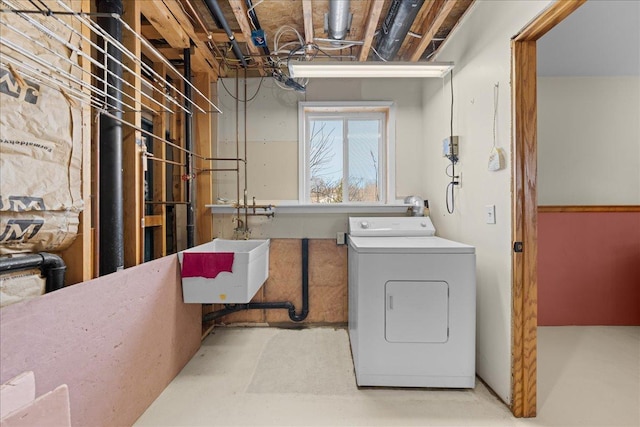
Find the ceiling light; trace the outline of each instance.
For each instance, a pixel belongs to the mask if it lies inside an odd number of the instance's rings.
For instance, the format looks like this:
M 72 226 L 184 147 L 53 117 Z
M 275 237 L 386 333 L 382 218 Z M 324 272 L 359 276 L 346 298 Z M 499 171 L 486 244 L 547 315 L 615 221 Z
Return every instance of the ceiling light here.
M 426 77 L 444 77 L 453 67 L 453 62 L 348 62 L 326 61 L 304 61 L 292 60 L 289 64 L 289 73 L 292 78 L 370 78 L 393 77 L 421 78 Z

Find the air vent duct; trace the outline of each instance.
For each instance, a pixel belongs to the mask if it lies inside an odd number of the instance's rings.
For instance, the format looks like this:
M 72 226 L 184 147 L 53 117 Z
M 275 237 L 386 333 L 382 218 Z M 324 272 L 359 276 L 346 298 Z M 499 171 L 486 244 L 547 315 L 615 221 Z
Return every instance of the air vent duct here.
M 336 40 L 343 40 L 345 39 L 350 27 L 352 15 L 350 12 L 350 0 L 329 0 L 329 11 L 328 15 L 325 15 L 326 19 L 325 24 L 325 30 L 328 34 L 328 38 Z
M 376 50 L 381 60 L 390 61 L 394 59 L 410 29 L 418 13 L 425 0 L 394 0 L 384 21 L 377 44 Z

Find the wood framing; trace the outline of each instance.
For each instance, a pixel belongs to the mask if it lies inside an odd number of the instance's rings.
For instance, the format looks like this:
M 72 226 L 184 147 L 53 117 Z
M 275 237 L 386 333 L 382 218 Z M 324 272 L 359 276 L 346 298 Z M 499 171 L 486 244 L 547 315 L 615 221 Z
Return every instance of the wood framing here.
M 80 214 L 79 218 L 78 235 L 70 247 L 60 253 L 67 265 L 65 280 L 66 284 L 73 284 L 92 279 L 94 275 L 92 213 L 92 201 L 91 197 L 92 187 L 91 167 L 92 163 L 91 136 L 91 106 L 83 103 L 81 114 L 82 120 L 82 162 L 81 171 L 82 177 L 81 192 L 84 203 L 84 210 Z M 91 12 L 91 0 L 75 0 L 71 4 L 72 9 L 84 12 Z M 91 84 L 91 63 L 81 57 L 81 64 L 83 71 L 82 78 L 87 84 Z M 80 26 L 80 30 L 85 37 L 90 38 L 90 30 L 85 26 Z M 82 51 L 90 52 L 91 48 L 88 42 L 83 41 Z M 87 93 L 88 89 L 82 90 Z
M 193 69 L 198 72 L 207 72 L 213 74 L 213 78 L 217 78 L 219 66 L 218 62 L 208 48 L 206 44 L 197 34 L 182 6 L 178 0 L 164 0 L 164 3 L 195 46 L 195 51 L 192 57 L 193 65 Z
M 166 221 L 166 205 L 161 204 L 153 206 L 153 213 L 161 218 L 160 224 L 154 228 L 153 235 L 154 246 L 153 251 L 153 258 L 159 258 L 167 255 L 167 247 L 166 236 L 167 232 Z M 167 200 L 166 184 L 167 180 L 167 168 L 165 163 L 157 163 L 153 170 L 154 184 L 152 191 L 154 201 L 163 201 Z M 167 113 L 158 111 L 154 116 L 153 123 L 154 134 L 164 139 L 168 130 L 167 121 Z M 154 142 L 153 151 L 154 155 L 166 160 L 167 148 L 166 143 Z M 166 76 L 166 64 L 159 62 L 153 65 L 155 71 L 161 76 Z M 154 99 L 166 106 L 166 101 L 161 93 L 154 91 Z M 144 223 L 148 225 L 146 219 Z
M 213 204 L 213 174 L 209 171 L 201 171 L 199 170 L 211 168 L 211 161 L 205 161 L 199 158 L 195 158 L 196 176 L 197 177 L 195 181 L 197 206 L 194 207 L 197 234 L 195 240 L 196 245 L 208 242 L 213 239 L 213 218 L 210 209 L 204 206 L 209 204 Z M 212 130 L 212 125 L 211 114 L 207 114 L 196 112 L 194 119 L 194 144 L 195 152 L 204 157 L 213 157 Z M 203 94 L 207 99 L 211 99 L 211 81 L 207 73 L 195 73 L 194 84 Z M 200 95 L 196 100 L 197 104 L 206 111 L 210 107 Z
M 370 52 L 373 40 L 378 23 L 384 6 L 384 2 L 375 0 L 368 0 L 369 5 L 368 6 L 369 9 L 365 31 L 363 35 L 364 44 L 361 48 L 358 58 L 359 61 L 366 61 Z
M 184 49 L 190 47 L 190 42 L 189 37 L 186 32 L 173 15 L 167 6 L 163 1 L 140 1 L 138 7 L 140 11 L 167 42 L 171 47 Z
M 456 5 L 458 0 L 447 0 L 444 4 L 427 32 L 423 34 L 417 46 L 411 55 L 409 61 L 415 62 L 419 60 L 433 39 L 440 28 Z
M 229 4 L 230 4 L 239 26 L 244 34 L 246 40 L 248 40 L 247 47 L 252 55 L 254 56 L 255 61 L 259 68 L 259 72 L 261 76 L 266 76 L 266 73 L 263 66 L 264 62 L 258 49 L 251 41 L 251 28 L 247 14 L 248 10 L 244 0 L 229 0 Z
M 512 237 L 515 249 L 517 242 L 522 244 L 522 252 L 513 251 L 512 262 L 513 273 L 512 288 L 512 412 L 517 417 L 532 417 L 536 416 L 537 394 L 537 227 L 537 129 L 536 41 L 587 0 L 569 0 L 555 2 L 526 27 L 523 31 L 512 40 L 512 72 L 513 162 Z
M 314 39 L 313 15 L 312 0 L 302 0 L 303 16 L 304 23 L 305 41 L 306 44 L 312 44 Z
M 124 257 L 125 267 L 130 267 L 142 263 L 144 254 L 143 214 L 144 198 L 144 182 L 141 151 L 142 137 L 140 132 L 129 126 L 123 124 L 123 184 L 124 220 Z M 142 85 L 139 76 L 141 72 L 139 64 L 127 58 L 122 61 L 135 73 L 124 73 L 124 78 L 132 85 L 123 87 L 124 92 L 136 101 L 131 104 L 135 107 L 135 111 L 125 111 L 124 116 L 125 121 L 140 128 L 142 120 L 141 107 L 141 93 Z M 152 3 L 132 0 L 125 0 L 123 18 L 134 31 L 140 34 L 140 7 L 142 3 Z M 123 31 L 123 45 L 139 59 L 141 55 L 141 41 L 128 31 Z

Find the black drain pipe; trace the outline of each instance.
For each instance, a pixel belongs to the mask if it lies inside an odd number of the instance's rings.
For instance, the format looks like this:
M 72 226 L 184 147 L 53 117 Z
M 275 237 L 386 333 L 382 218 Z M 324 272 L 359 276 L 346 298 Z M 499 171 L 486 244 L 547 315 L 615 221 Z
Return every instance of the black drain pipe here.
M 41 273 L 46 279 L 46 293 L 48 293 L 63 288 L 66 269 L 65 263 L 59 256 L 43 252 L 36 254 L 32 254 L 21 256 L 8 256 L 0 257 L 0 273 L 12 271 L 36 268 L 40 268 Z
M 185 109 L 187 110 L 184 115 L 185 119 L 185 147 L 187 151 L 186 156 L 186 182 L 187 208 L 186 218 L 187 222 L 187 248 L 195 247 L 195 219 L 194 206 L 196 202 L 195 197 L 195 181 L 193 159 L 193 124 L 192 93 L 191 84 L 185 85 Z M 183 50 L 184 62 L 184 78 L 188 83 L 192 83 L 191 70 L 191 50 L 188 48 Z
M 309 285 L 308 276 L 308 237 L 302 240 L 302 311 L 297 315 L 295 305 L 289 301 L 283 302 L 268 302 L 237 304 L 225 304 L 225 308 L 206 314 L 203 318 L 203 322 L 208 322 L 238 311 L 254 309 L 287 309 L 289 317 L 292 321 L 299 322 L 305 320 L 309 312 L 309 294 L 308 289 Z
M 218 0 L 204 0 L 204 1 L 215 20 L 220 23 L 223 29 L 227 35 L 232 46 L 232 49 L 236 57 L 241 63 L 244 68 L 247 68 L 247 64 L 240 48 L 231 30 L 217 1 Z M 252 41 L 248 41 L 249 44 Z
M 112 273 L 124 268 L 124 237 L 123 214 L 123 182 L 122 171 L 123 167 L 122 146 L 123 136 L 121 120 L 122 116 L 122 84 L 120 80 L 123 76 L 122 61 L 122 52 L 109 42 L 107 51 L 111 58 L 107 58 L 107 67 L 104 78 L 108 81 L 107 91 L 111 106 L 107 107 L 107 111 L 112 117 L 108 115 L 101 115 L 99 122 L 99 228 L 98 242 L 99 250 L 99 276 Z M 112 17 L 102 17 L 96 18 L 100 26 L 116 40 L 122 42 L 122 26 L 119 20 Z M 121 16 L 123 12 L 122 0 L 97 0 L 97 8 L 99 13 L 114 13 Z

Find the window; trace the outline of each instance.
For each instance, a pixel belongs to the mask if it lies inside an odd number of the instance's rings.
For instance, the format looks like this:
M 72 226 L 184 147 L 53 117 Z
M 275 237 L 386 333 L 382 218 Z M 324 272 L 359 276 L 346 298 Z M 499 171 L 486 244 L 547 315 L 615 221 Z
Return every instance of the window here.
M 300 167 L 299 202 L 307 204 L 334 204 L 338 203 L 361 204 L 383 204 L 394 200 L 394 195 L 389 190 L 395 187 L 391 184 L 394 179 L 393 161 L 392 102 L 348 103 L 314 103 L 302 102 L 299 108 L 300 132 Z

